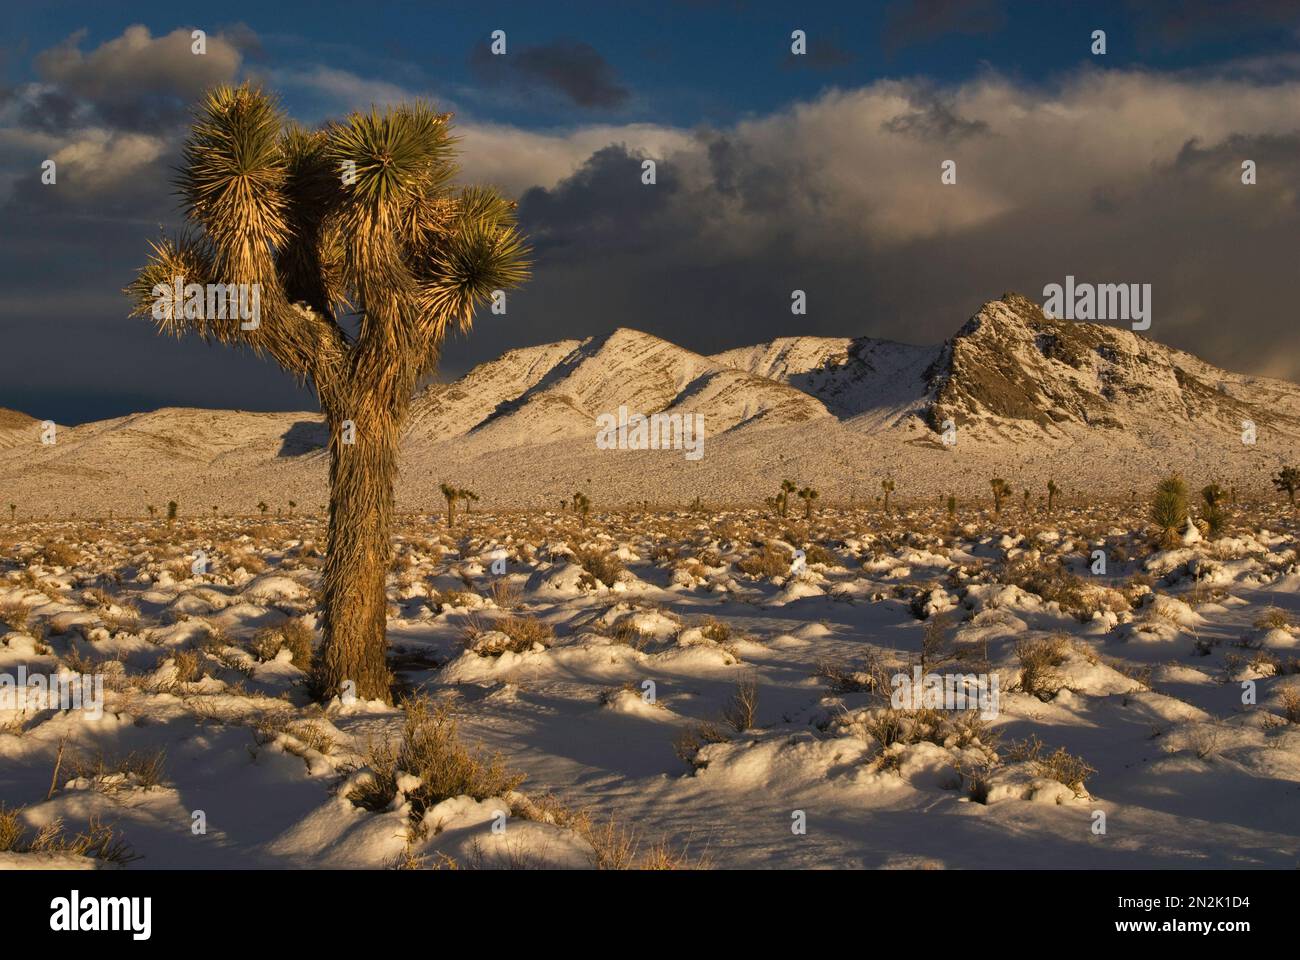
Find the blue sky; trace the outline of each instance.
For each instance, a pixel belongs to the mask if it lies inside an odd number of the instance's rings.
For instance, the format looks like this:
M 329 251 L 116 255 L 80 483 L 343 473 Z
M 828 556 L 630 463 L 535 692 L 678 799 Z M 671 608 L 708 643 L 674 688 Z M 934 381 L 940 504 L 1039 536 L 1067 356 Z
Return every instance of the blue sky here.
M 181 223 L 167 178 L 185 132 L 185 108 L 206 83 L 251 79 L 279 92 L 289 115 L 310 124 L 358 107 L 421 96 L 454 109 L 464 138 L 467 179 L 488 178 L 521 199 L 521 219 L 536 241 L 536 277 L 504 318 L 482 318 L 475 336 L 449 344 L 442 369 L 449 378 L 507 348 L 633 325 L 705 352 L 790 333 L 942 341 L 989 297 L 1074 276 L 1154 283 L 1158 320 L 1150 334 L 1233 369 L 1295 378 L 1300 344 L 1284 323 L 1297 224 L 1300 3 L 1271 0 L 1100 3 L 903 0 L 884 3 L 251 3 L 17 4 L 0 39 L 0 278 L 10 302 L 1 321 L 0 404 L 69 423 L 169 404 L 266 409 L 311 407 L 312 396 L 263 363 L 235 352 L 158 339 L 146 323 L 127 319 L 121 291 L 158 229 Z M 212 46 L 202 64 L 188 57 L 183 39 L 194 26 L 208 31 Z M 796 329 L 786 306 L 791 288 L 808 288 L 813 308 Z M 660 189 L 641 191 L 634 172 L 646 156 L 660 163 Z M 1243 156 L 1262 164 L 1257 190 L 1233 189 Z M 955 157 L 962 171 L 956 189 L 940 189 L 937 165 Z M 57 188 L 39 184 L 39 163 L 49 156 L 61 161 Z M 485 55 L 492 30 L 507 31 L 508 56 Z M 791 30 L 807 31 L 808 56 L 789 56 Z M 1107 31 L 1106 56 L 1089 52 L 1093 29 Z

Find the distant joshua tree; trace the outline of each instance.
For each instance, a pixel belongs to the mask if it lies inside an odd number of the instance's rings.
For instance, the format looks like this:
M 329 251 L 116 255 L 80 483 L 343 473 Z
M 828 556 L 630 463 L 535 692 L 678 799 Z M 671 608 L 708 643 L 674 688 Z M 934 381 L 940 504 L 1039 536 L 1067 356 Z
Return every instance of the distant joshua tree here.
M 1049 479 L 1047 486 L 1047 509 L 1048 513 L 1052 512 L 1054 508 L 1055 498 L 1059 492 L 1059 488 L 1053 479 Z
M 573 509 L 581 518 L 581 523 L 584 528 L 587 522 L 591 506 L 589 498 L 583 493 L 578 492 L 573 495 Z
M 11 515 L 11 523 L 16 519 L 16 504 L 10 503 L 9 508 Z
M 1003 478 L 992 478 L 990 482 L 994 499 L 995 515 L 1001 515 L 1003 501 L 1011 491 L 1010 485 Z
M 261 501 L 257 504 L 257 508 L 264 518 L 270 507 L 263 501 Z
M 218 510 L 218 505 L 213 504 L 211 508 L 214 518 L 217 516 Z
M 147 511 L 151 519 L 155 517 L 156 513 L 156 509 L 154 505 L 147 505 Z
M 883 509 L 887 515 L 890 511 L 890 496 L 895 489 L 895 483 L 893 479 L 887 478 L 881 480 L 881 486 L 883 493 Z
M 957 510 L 957 503 L 955 495 L 950 494 L 947 498 L 946 507 L 949 518 L 954 518 Z
M 1278 491 L 1287 493 L 1290 505 L 1295 507 L 1295 496 L 1300 487 L 1300 469 L 1293 466 L 1284 466 L 1272 479 L 1272 483 Z
M 528 250 L 515 225 L 515 205 L 491 189 L 456 185 L 458 165 L 449 117 L 419 102 L 354 114 L 311 131 L 287 121 L 276 100 L 253 86 L 219 86 L 204 96 L 183 148 L 177 183 L 192 230 L 155 243 L 151 259 L 128 289 L 137 316 L 156 316 L 160 331 L 244 346 L 313 386 L 329 429 L 330 499 L 328 546 L 321 586 L 323 640 L 312 679 L 315 695 L 328 699 L 345 688 L 361 699 L 391 700 L 391 676 L 386 663 L 386 576 L 391 554 L 397 446 L 416 386 L 434 370 L 447 332 L 470 329 L 476 309 L 528 277 Z M 260 314 L 255 324 L 160 306 L 158 289 L 168 290 L 178 276 L 187 284 L 218 284 L 258 289 Z M 359 318 L 352 330 L 341 321 L 344 315 Z
M 784 518 L 787 516 L 789 504 L 789 497 L 796 492 L 797 486 L 793 481 L 786 479 L 782 481 L 780 493 L 777 496 L 777 502 L 780 516 Z
M 1218 483 L 1211 483 L 1200 490 L 1205 506 L 1201 515 L 1206 525 L 1208 534 L 1212 537 L 1216 537 L 1222 534 L 1227 525 L 1228 514 L 1222 505 L 1227 495 Z
M 797 491 L 797 496 L 805 502 L 805 519 L 810 520 L 812 516 L 813 503 L 819 498 L 819 492 L 810 486 L 806 486 Z
M 1186 484 L 1178 475 L 1171 475 L 1160 481 L 1153 496 L 1150 517 L 1156 527 L 1159 540 L 1162 546 L 1170 548 L 1179 543 L 1179 536 L 1186 523 L 1189 512 Z
M 447 521 L 449 530 L 454 529 L 455 510 L 455 506 L 459 493 L 458 489 L 453 486 L 446 481 L 442 481 L 439 486 L 440 491 L 446 500 L 447 506 Z
M 169 523 L 176 520 L 178 512 L 178 503 L 174 500 L 169 500 L 167 508 L 167 519 Z
M 289 500 L 288 503 L 289 515 L 292 516 L 297 504 L 294 500 Z

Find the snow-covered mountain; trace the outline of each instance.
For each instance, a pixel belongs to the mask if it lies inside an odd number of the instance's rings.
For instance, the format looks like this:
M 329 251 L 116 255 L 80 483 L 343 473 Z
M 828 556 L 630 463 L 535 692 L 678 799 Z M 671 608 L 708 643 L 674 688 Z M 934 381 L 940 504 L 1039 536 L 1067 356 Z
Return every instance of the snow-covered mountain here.
M 449 384 L 430 385 L 415 397 L 404 443 L 399 498 L 410 509 L 432 505 L 441 478 L 476 485 L 484 498 L 511 505 L 548 505 L 588 484 L 599 501 L 714 499 L 757 502 L 780 473 L 818 484 L 829 496 L 871 496 L 881 475 L 917 494 L 986 490 L 990 468 L 1028 484 L 1047 475 L 1082 482 L 1144 484 L 1146 474 L 1171 468 L 1260 487 L 1300 438 L 1300 386 L 1230 373 L 1125 329 L 1049 319 L 1027 298 L 1010 294 L 987 303 L 941 346 L 915 346 L 868 338 L 787 337 L 706 357 L 651 335 L 632 330 L 509 351 Z M 325 430 L 316 413 L 254 413 L 170 408 L 59 430 L 57 445 L 40 445 L 38 421 L 8 410 L 0 419 L 0 494 L 34 514 L 140 508 L 173 499 L 240 512 L 262 501 L 317 505 L 326 499 Z M 705 420 L 707 453 L 698 463 L 685 460 L 679 451 L 599 451 L 594 442 L 596 417 L 631 412 L 700 414 Z M 948 420 L 956 427 L 956 444 L 942 444 L 940 432 Z M 1242 443 L 1244 422 L 1255 424 L 1257 443 Z

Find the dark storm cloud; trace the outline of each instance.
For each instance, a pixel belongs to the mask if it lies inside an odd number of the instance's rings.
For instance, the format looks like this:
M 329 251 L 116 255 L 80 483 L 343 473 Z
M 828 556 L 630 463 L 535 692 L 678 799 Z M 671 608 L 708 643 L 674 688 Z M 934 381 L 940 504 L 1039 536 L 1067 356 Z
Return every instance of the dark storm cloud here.
M 933 140 L 941 142 L 952 142 L 989 132 L 989 124 L 981 120 L 971 120 L 959 116 L 950 105 L 943 102 L 937 95 L 927 94 L 916 98 L 909 110 L 891 117 L 881 125 L 885 132 L 914 136 L 924 140 Z
M 1300 4 L 1293 0 L 1129 0 L 1128 5 L 1140 28 L 1153 24 L 1161 41 L 1170 44 L 1199 41 L 1211 38 L 1235 35 L 1256 30 L 1281 27 L 1300 28 Z
M 588 109 L 610 109 L 619 107 L 628 101 L 630 93 L 619 81 L 612 67 L 596 49 L 586 42 L 560 39 L 542 45 L 509 47 L 504 55 L 493 55 L 485 44 L 475 45 L 469 61 L 477 74 L 487 81 L 510 86 L 523 93 L 541 87 L 559 93 L 577 106 Z
M 856 53 L 840 46 L 832 39 L 813 36 L 808 38 L 807 53 L 797 55 L 788 51 L 782 61 L 783 68 L 792 70 L 805 69 L 820 71 L 829 71 L 850 65 L 859 57 Z
M 901 0 L 890 5 L 883 37 L 884 48 L 891 51 L 927 42 L 947 34 L 989 35 L 1001 31 L 1007 22 L 1004 3 L 999 0 Z

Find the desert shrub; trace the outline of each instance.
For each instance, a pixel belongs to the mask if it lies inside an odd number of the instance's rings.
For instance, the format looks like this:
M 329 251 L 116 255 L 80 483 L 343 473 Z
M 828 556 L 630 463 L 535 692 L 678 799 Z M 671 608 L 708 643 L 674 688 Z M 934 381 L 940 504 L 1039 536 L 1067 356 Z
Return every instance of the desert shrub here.
M 678 757 L 692 767 L 697 769 L 704 765 L 698 760 L 698 753 L 706 744 L 728 742 L 730 738 L 724 731 L 715 724 L 707 721 L 691 725 L 674 740 L 674 750 Z
M 1276 606 L 1269 606 L 1263 610 L 1254 622 L 1254 626 L 1259 629 L 1286 629 L 1292 626 L 1292 618 L 1288 612 Z
M 1004 565 L 998 577 L 1001 581 L 1037 595 L 1046 602 L 1056 602 L 1062 610 L 1081 620 L 1087 620 L 1092 614 L 1087 586 L 1082 578 L 1068 571 L 1058 562 L 1026 557 L 1019 557 Z
M 467 796 L 480 800 L 503 798 L 518 788 L 525 776 L 508 771 L 499 755 L 488 756 L 480 751 L 467 748 L 460 739 L 458 722 L 451 704 L 445 701 L 435 702 L 424 696 L 405 700 L 402 706 L 405 716 L 400 742 L 370 748 L 365 761 L 370 773 L 348 792 L 348 799 L 359 807 L 374 811 L 386 809 L 396 796 L 398 775 L 407 773 L 419 779 L 419 785 L 407 792 L 413 824 L 418 824 L 427 809 L 449 798 Z
M 791 557 L 770 544 L 765 544 L 760 552 L 749 554 L 735 564 L 742 573 L 755 578 L 767 578 L 787 575 L 791 568 Z
M 279 654 L 280 650 L 286 648 L 290 651 L 293 664 L 304 671 L 309 670 L 312 662 L 314 647 L 314 632 L 299 619 L 290 618 L 277 625 L 260 629 L 254 636 L 250 644 L 251 650 L 259 659 L 265 662 L 273 660 Z
M 582 547 L 575 552 L 575 558 L 584 571 L 597 581 L 611 588 L 617 580 L 618 576 L 624 569 L 622 562 L 611 552 L 592 547 Z
M 1153 496 L 1150 511 L 1150 520 L 1155 526 L 1159 543 L 1166 548 L 1173 547 L 1179 543 L 1181 532 L 1189 514 L 1187 486 L 1178 475 L 1172 475 L 1160 481 Z
M 45 545 L 40 553 L 44 563 L 49 566 L 69 568 L 74 566 L 80 561 L 81 553 L 68 543 L 56 542 Z
M 27 853 L 50 853 L 89 857 L 121 866 L 138 859 L 126 842 L 96 816 L 91 816 L 86 830 L 69 836 L 64 828 L 62 819 L 55 819 L 41 828 L 30 839 L 21 819 L 22 807 L 8 808 L 0 802 L 0 852 Z
M 1300 724 L 1300 688 L 1292 687 L 1286 687 L 1280 693 L 1283 714 L 1287 721 L 1294 724 Z
M 737 732 L 742 733 L 753 728 L 755 724 L 758 698 L 758 683 L 752 678 L 746 678 L 737 682 L 736 686 L 723 712 L 723 719 L 733 727 Z
M 1055 669 L 1067 660 L 1067 646 L 1063 637 L 1047 638 L 1021 641 L 1015 649 L 1021 666 L 1019 689 L 1045 702 L 1051 700 L 1065 685 L 1064 677 Z
M 834 553 L 819 543 L 812 543 L 804 548 L 806 561 L 809 565 L 822 564 L 831 567 L 841 567 L 842 563 Z
M 114 793 L 123 788 L 136 787 L 148 789 L 161 785 L 165 778 L 165 749 L 159 748 L 152 750 L 133 751 L 121 756 L 110 756 L 100 751 L 91 756 L 73 756 L 68 763 L 73 778 L 89 780 L 94 788 L 109 793 Z
M 1008 749 L 1008 756 L 1013 760 L 1030 762 L 1034 767 L 1037 775 L 1060 782 L 1080 794 L 1086 793 L 1086 780 L 1097 771 L 1081 758 L 1069 754 L 1063 747 L 1049 754 L 1044 754 L 1044 744 L 1033 734 L 1027 740 L 1011 744 Z
M 464 641 L 466 647 L 483 656 L 499 656 L 507 651 L 519 653 L 531 651 L 536 643 L 548 647 L 555 636 L 551 625 L 533 616 L 517 615 L 507 615 L 496 618 L 487 628 L 475 623 L 468 629 Z M 502 635 L 507 638 L 509 642 L 499 639 Z
M 26 628 L 29 617 L 29 609 L 28 605 L 18 600 L 5 600 L 0 602 L 0 622 L 11 630 L 22 631 Z

